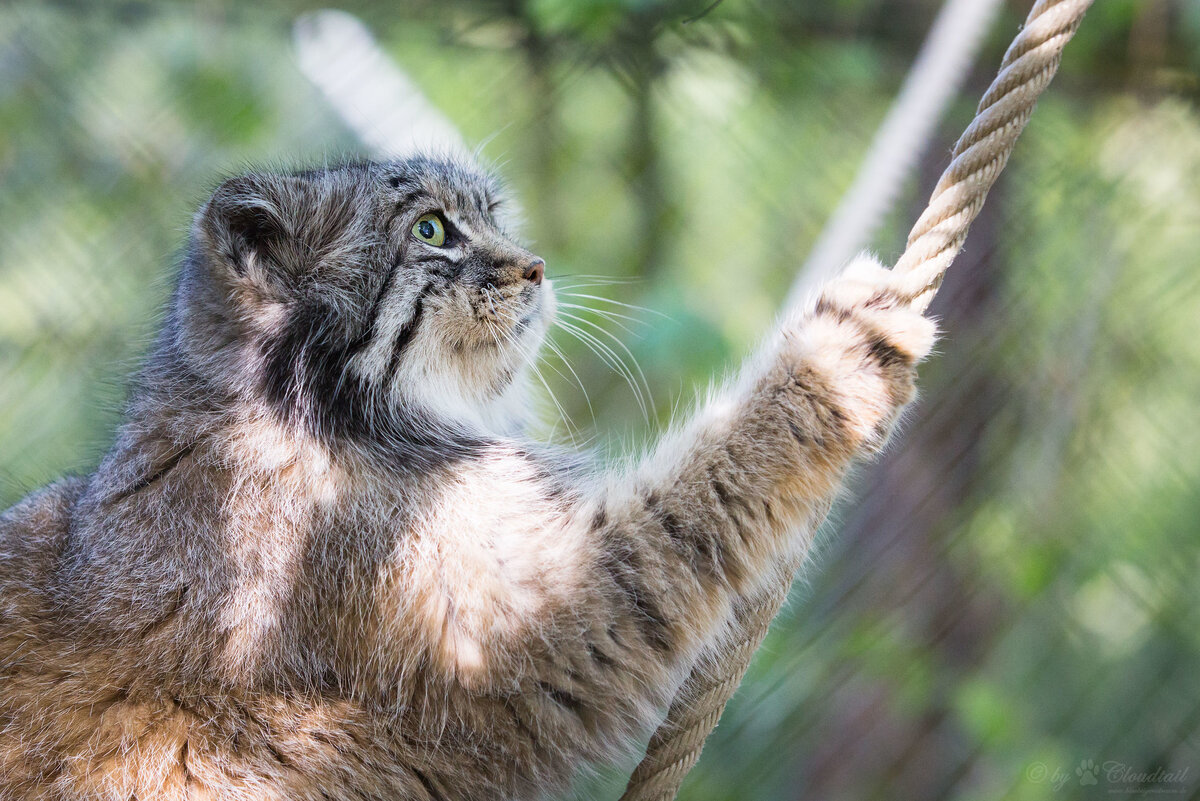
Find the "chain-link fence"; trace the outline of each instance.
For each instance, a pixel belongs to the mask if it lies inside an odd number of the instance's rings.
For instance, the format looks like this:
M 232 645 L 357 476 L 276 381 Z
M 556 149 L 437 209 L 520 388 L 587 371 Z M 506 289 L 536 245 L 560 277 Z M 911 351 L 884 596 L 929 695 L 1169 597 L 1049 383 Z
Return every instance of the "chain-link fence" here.
M 683 794 L 690 799 L 1094 798 L 1102 795 L 1196 797 L 1200 792 L 1200 342 L 1200 7 L 1186 0 L 1107 0 L 1093 9 L 935 305 L 946 336 L 924 373 L 922 398 L 888 455 L 860 473 L 788 609 L 772 633 Z M 390 56 L 512 183 L 525 209 L 526 233 L 562 287 L 566 320 L 612 351 L 595 353 L 564 329 L 542 371 L 570 423 L 547 424 L 553 434 L 617 451 L 637 446 L 761 336 L 857 166 L 938 6 L 931 0 L 862 0 L 832 4 L 729 0 L 705 12 L 704 3 L 541 0 L 534 2 L 350 4 Z M 299 3 L 13 3 L 0 8 L 0 506 L 64 472 L 87 472 L 98 460 L 118 418 L 125 380 L 152 336 L 191 214 L 218 180 L 248 164 L 316 165 L 363 152 L 364 148 L 303 74 L 292 43 Z M 972 105 L 964 98 L 944 121 L 940 140 L 872 245 L 892 260 Z M 1013 2 L 998 21 L 963 97 L 976 98 L 1026 7 Z M 578 798 L 617 797 L 622 778 L 617 768 L 581 783 Z M 651 397 L 644 417 L 630 383 Z

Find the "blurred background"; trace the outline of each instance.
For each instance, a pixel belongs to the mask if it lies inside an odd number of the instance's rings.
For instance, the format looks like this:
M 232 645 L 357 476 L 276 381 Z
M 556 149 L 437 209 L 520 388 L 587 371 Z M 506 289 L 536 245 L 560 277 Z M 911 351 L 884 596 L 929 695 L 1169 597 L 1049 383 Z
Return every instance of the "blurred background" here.
M 1026 799 L 1200 795 L 1200 8 L 1194 0 L 1101 0 L 1090 13 L 934 306 L 945 332 L 939 355 L 922 369 L 923 396 L 885 458 L 861 471 L 825 531 L 816 555 L 681 796 L 685 799 Z M 726 0 L 709 9 L 707 0 L 479 0 L 475 2 L 345 3 L 372 31 L 385 51 L 508 179 L 526 208 L 526 231 L 581 320 L 568 321 L 612 350 L 603 357 L 563 328 L 543 374 L 565 415 L 547 401 L 547 435 L 616 452 L 638 446 L 764 335 L 795 274 L 851 180 L 939 7 L 939 0 Z M 208 2 L 9 2 L 0 7 L 0 508 L 64 472 L 86 472 L 96 464 L 117 422 L 126 374 L 137 365 L 155 328 L 191 214 L 221 178 L 248 165 L 307 166 L 365 153 L 364 147 L 299 68 L 291 30 L 304 4 Z M 890 264 L 1029 3 L 1005 3 L 959 95 L 871 245 Z M 577 799 L 617 798 L 630 762 L 580 780 Z M 650 397 L 645 416 L 624 372 Z

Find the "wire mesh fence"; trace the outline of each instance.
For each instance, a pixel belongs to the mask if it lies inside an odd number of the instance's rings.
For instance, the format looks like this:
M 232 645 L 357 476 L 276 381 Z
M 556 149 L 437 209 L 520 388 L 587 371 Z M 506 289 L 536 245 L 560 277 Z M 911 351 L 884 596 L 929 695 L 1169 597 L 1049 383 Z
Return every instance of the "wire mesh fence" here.
M 860 471 L 804 577 L 684 791 L 687 799 L 1045 798 L 1200 794 L 1200 336 L 1200 56 L 1200 11 L 1188 2 L 1110 0 L 1094 9 L 933 307 L 946 334 L 904 432 L 879 462 Z M 546 399 L 547 434 L 615 453 L 638 446 L 764 334 L 804 257 L 851 178 L 936 8 L 932 1 L 864 0 L 816 9 L 770 0 L 700 4 L 546 0 L 532 3 L 350 4 L 390 56 L 513 186 L 525 209 L 525 235 L 547 261 L 575 325 L 612 351 L 598 353 L 562 329 L 542 371 L 560 409 Z M 119 418 L 124 379 L 149 345 L 191 214 L 218 180 L 248 164 L 317 165 L 366 152 L 301 71 L 291 38 L 296 4 L 9 4 L 0 9 L 0 506 L 63 473 L 90 470 Z M 964 99 L 941 127 L 943 137 L 873 243 L 886 261 L 894 257 L 971 106 Z M 964 95 L 975 98 L 1025 7 L 1007 7 Z M 577 798 L 616 797 L 623 778 L 616 767 L 581 781 Z M 650 397 L 643 416 L 630 383 Z

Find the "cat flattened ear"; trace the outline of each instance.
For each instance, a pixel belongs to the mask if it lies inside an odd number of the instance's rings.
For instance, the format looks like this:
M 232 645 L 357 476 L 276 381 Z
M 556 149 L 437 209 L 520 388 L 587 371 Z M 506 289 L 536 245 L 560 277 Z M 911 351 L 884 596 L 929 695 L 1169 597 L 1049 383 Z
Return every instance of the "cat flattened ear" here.
M 286 208 L 287 177 L 247 175 L 229 179 L 220 185 L 200 212 L 199 228 L 208 240 L 213 255 L 240 276 L 254 279 L 265 279 L 294 234 Z

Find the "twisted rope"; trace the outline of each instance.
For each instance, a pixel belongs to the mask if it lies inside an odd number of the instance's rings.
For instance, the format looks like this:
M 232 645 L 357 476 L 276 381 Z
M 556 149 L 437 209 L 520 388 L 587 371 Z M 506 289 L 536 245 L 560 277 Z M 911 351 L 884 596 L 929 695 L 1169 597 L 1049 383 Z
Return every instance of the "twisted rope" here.
M 952 159 L 936 186 L 927 207 L 909 234 L 906 249 L 893 269 L 901 276 L 911 302 L 920 311 L 927 309 L 945 273 L 961 249 L 970 225 L 979 213 L 988 193 L 1006 164 L 1014 146 L 1031 115 L 1037 99 L 1057 71 L 1063 51 L 1093 0 L 1037 0 L 1023 27 L 1005 53 L 999 72 L 979 104 L 975 118 L 954 146 Z M 803 556 L 788 565 L 779 584 L 745 606 L 734 626 L 734 633 L 720 651 L 699 663 L 679 690 L 663 722 L 651 739 L 645 756 L 634 772 L 620 801 L 671 801 L 698 758 L 705 743 L 787 596 Z

